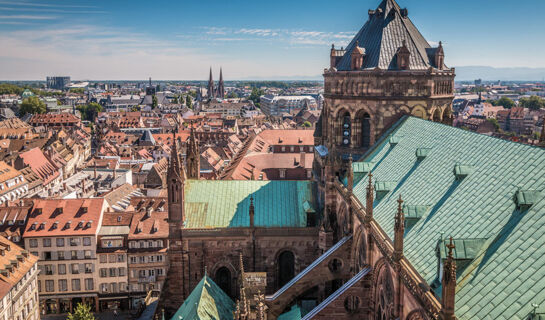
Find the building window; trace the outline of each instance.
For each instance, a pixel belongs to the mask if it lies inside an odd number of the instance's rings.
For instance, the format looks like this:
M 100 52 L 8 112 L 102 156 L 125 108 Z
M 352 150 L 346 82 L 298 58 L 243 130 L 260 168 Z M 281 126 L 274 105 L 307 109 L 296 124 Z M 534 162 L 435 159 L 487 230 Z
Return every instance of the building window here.
M 100 263 L 107 263 L 107 255 L 103 255 L 105 254 L 99 256 L 100 258 Z
M 67 281 L 66 279 L 62 279 L 58 281 L 59 291 L 64 292 L 62 291 L 66 291 L 68 290 L 67 285 Z
M 81 243 L 80 242 L 79 238 L 70 238 L 70 246 L 77 246 Z
M 29 245 L 31 248 L 35 248 L 38 247 L 38 240 L 36 239 L 29 239 Z
M 44 260 L 51 260 L 52 258 L 51 252 L 49 251 L 44 251 Z
M 137 262 L 137 258 L 133 256 L 131 256 L 130 259 L 130 263 L 132 264 L 136 264 Z
M 349 115 L 348 113 L 343 117 L 342 128 L 342 145 L 345 146 L 350 146 L 351 134 L 351 120 Z
M 89 237 L 84 237 L 83 240 L 83 245 L 86 246 L 90 246 L 91 244 L 91 238 Z
M 41 292 L 42 290 L 41 285 L 41 281 L 39 280 L 37 281 L 38 291 Z
M 107 277 L 107 269 L 105 268 L 101 268 L 100 271 L 100 277 Z
M 71 273 L 74 274 L 79 274 L 79 265 L 77 264 L 71 264 Z
M 56 246 L 59 247 L 64 247 L 64 238 L 57 238 L 56 241 Z
M 78 251 L 72 250 L 71 253 L 71 258 L 72 260 L 76 260 L 78 259 L 77 252 Z
M 59 275 L 63 275 L 66 274 L 66 265 L 64 264 L 59 264 L 58 267 L 58 273 Z
M 108 258 L 109 262 L 111 263 L 115 263 L 116 261 L 116 255 L 112 255 L 114 254 L 108 256 Z
M 163 269 L 156 269 L 157 276 L 162 276 L 163 274 Z
M 65 254 L 64 256 L 65 252 L 63 251 L 58 251 L 57 254 L 58 260 L 64 260 L 65 258 Z
M 52 280 L 45 280 L 45 288 L 46 292 L 53 292 L 54 290 L 54 281 Z
M 117 257 L 117 262 L 124 262 L 125 258 L 124 260 L 124 255 L 122 254 L 118 254 Z
M 86 278 L 85 281 L 85 288 L 87 291 L 92 290 L 94 290 L 94 283 L 92 278 Z
M 92 264 L 90 263 L 86 263 L 85 266 L 85 273 L 92 273 Z
M 278 288 L 282 287 L 294 277 L 295 271 L 294 273 L 295 259 L 294 254 L 290 251 L 284 251 L 278 256 L 278 260 L 277 264 L 278 268 Z
M 285 146 L 282 146 L 281 149 L 282 152 L 285 152 Z
M 80 279 L 72 279 L 72 291 L 79 291 L 81 290 Z
M 48 275 L 53 275 L 54 271 L 53 273 L 53 265 L 47 264 L 49 265 L 45 265 L 45 274 Z
M 107 292 L 108 292 L 108 284 L 104 283 L 102 283 L 101 286 L 100 291 L 104 293 Z
M 156 256 L 157 263 L 158 262 L 162 262 L 163 260 L 163 256 L 161 255 L 160 255 Z
M 91 259 L 92 255 L 91 256 L 91 252 L 90 250 L 86 250 L 85 249 L 84 254 L 85 259 Z
M 125 268 L 121 267 L 119 268 L 118 269 L 118 275 L 121 276 L 125 276 Z
M 282 180 L 283 179 L 285 178 L 286 170 L 287 169 L 279 169 L 279 176 Z
M 51 247 L 51 239 L 49 238 L 44 238 L 43 241 L 43 247 Z
M 112 277 L 116 277 L 116 268 L 109 268 L 109 276 Z

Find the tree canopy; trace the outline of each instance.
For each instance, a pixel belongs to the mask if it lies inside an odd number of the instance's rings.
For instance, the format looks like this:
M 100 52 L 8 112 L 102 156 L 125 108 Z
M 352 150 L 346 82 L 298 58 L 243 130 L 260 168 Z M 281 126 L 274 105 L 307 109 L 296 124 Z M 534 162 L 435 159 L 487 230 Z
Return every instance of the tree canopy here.
M 156 96 L 154 94 L 152 97 L 152 104 L 151 106 L 154 110 L 158 105 L 158 100 Z
M 73 313 L 69 313 L 67 319 L 70 320 L 95 320 L 95 318 L 92 313 L 91 311 L 91 307 L 90 306 L 86 304 L 78 303 Z
M 256 107 L 259 107 L 260 105 L 260 96 L 264 95 L 266 93 L 261 89 L 256 88 L 258 87 L 253 87 L 250 95 L 249 100 L 253 101 L 254 105 L 256 105 Z
M 45 102 L 41 100 L 36 96 L 33 96 L 26 98 L 23 100 L 19 109 L 19 113 L 22 117 L 22 115 L 31 114 L 41 114 L 46 112 L 47 111 Z
M 526 108 L 533 110 L 538 110 L 542 108 L 545 108 L 545 100 L 537 96 L 532 96 L 528 98 L 521 98 L 519 101 L 521 107 Z
M 93 122 L 94 122 L 98 114 L 98 113 L 103 111 L 103 107 L 99 104 L 95 102 L 91 102 L 90 104 L 78 106 L 77 108 L 81 113 L 82 120 L 87 120 Z
M 507 97 L 501 97 L 501 98 L 492 102 L 493 105 L 496 106 L 502 106 L 507 109 L 509 109 L 515 106 L 515 102 L 511 99 Z
M 192 109 L 193 105 L 193 100 L 192 96 L 188 94 L 186 97 L 186 106 L 191 109 Z

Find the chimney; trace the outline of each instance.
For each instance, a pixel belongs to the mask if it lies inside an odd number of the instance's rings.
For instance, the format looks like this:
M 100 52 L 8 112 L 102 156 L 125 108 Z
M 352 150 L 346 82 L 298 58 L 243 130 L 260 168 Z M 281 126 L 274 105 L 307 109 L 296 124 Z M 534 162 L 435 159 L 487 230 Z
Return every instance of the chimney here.
M 305 157 L 306 155 L 304 151 L 301 151 L 300 156 L 300 167 L 304 168 L 305 166 Z

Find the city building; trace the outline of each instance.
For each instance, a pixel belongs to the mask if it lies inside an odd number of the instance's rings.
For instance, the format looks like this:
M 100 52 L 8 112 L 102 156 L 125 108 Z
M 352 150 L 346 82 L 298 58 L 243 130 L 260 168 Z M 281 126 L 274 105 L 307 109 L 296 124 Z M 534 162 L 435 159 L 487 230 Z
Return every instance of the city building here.
M 17 199 L 21 198 L 25 196 L 28 190 L 28 183 L 25 179 L 22 173 L 11 166 L 7 165 L 4 161 L 0 161 L 0 204 L 3 204 L 8 201 L 13 201 Z
M 40 259 L 38 263 L 40 271 L 38 282 L 41 310 L 42 314 L 61 314 L 72 312 L 79 302 L 89 304 L 94 311 L 99 311 L 98 289 L 97 285 L 99 277 L 97 255 L 97 238 L 104 212 L 107 206 L 106 201 L 100 197 L 92 199 L 35 199 L 32 211 L 29 216 L 25 231 L 23 235 L 25 248 Z
M 64 90 L 66 87 L 70 85 L 71 81 L 70 77 L 66 76 L 48 76 L 46 79 L 47 88 L 59 90 Z
M 130 202 L 135 204 L 129 231 L 128 236 L 128 267 L 129 271 L 128 276 L 130 305 L 134 308 L 138 308 L 140 304 L 143 304 L 146 296 L 150 290 L 162 290 L 169 265 L 167 254 L 169 243 L 169 231 L 167 219 L 168 215 L 166 208 L 168 204 L 166 198 L 133 198 Z
M 97 282 L 100 307 L 101 311 L 118 309 L 125 310 L 129 310 L 128 265 L 128 257 L 127 253 L 128 243 L 128 237 L 132 216 L 130 213 L 115 213 L 105 212 L 99 232 L 97 241 L 98 277 Z
M 37 262 L 39 258 L 0 235 L 0 265 L 3 267 L 0 270 L 0 319 L 33 320 L 40 320 L 38 296 L 38 284 L 37 279 L 39 271 Z
M 281 116 L 284 114 L 290 114 L 293 110 L 297 109 L 301 109 L 305 108 L 309 110 L 313 110 L 317 109 L 317 104 L 316 99 L 311 96 L 285 96 L 265 95 L 260 98 L 260 106 L 263 113 L 267 115 L 276 116 Z

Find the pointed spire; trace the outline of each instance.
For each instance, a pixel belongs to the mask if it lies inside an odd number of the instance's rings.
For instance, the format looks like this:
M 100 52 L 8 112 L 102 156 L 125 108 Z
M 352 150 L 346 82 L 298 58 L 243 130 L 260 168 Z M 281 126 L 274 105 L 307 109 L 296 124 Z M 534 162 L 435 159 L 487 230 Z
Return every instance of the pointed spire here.
M 394 236 L 394 260 L 399 261 L 403 256 L 403 240 L 405 225 L 404 227 L 405 221 L 404 214 L 402 208 L 403 200 L 400 194 L 398 201 L 397 199 L 398 205 L 397 212 L 395 217 Z
M 222 73 L 222 69 L 220 66 L 220 70 L 219 81 L 217 91 L 217 97 L 222 98 L 224 98 L 225 92 L 223 77 Z
M 441 312 L 442 316 L 441 318 L 447 320 L 453 320 L 457 318 L 454 313 L 455 307 L 456 279 L 456 264 L 453 257 L 453 250 L 455 247 L 452 236 L 450 237 L 449 242 L 446 246 L 448 248 L 448 252 L 446 260 L 444 263 L 443 271 L 442 284 L 442 308 Z
M 350 154 L 349 157 L 348 166 L 348 170 L 347 187 L 349 192 L 351 193 L 353 192 L 354 178 L 353 167 L 353 163 L 352 154 Z
M 372 181 L 373 174 L 370 171 L 368 175 L 369 180 L 367 188 L 366 201 L 366 214 L 364 218 L 366 223 L 370 223 L 373 219 L 373 213 L 374 193 L 374 187 Z
M 210 70 L 208 84 L 207 90 L 209 91 L 207 93 L 208 99 L 212 99 L 215 98 L 215 91 L 213 78 L 212 73 L 212 69 L 210 66 Z
M 253 228 L 254 226 L 254 218 L 255 214 L 254 201 L 253 194 L 250 198 L 249 216 L 250 218 L 250 227 Z

